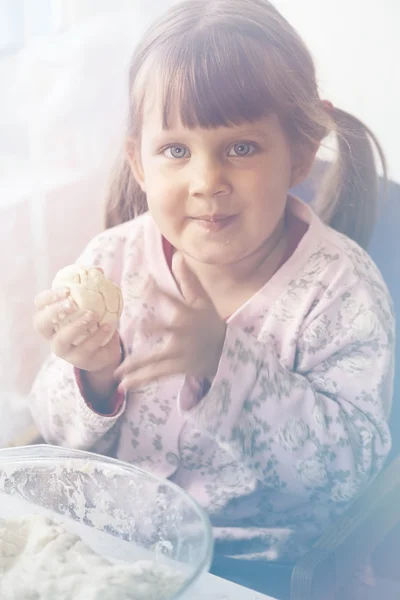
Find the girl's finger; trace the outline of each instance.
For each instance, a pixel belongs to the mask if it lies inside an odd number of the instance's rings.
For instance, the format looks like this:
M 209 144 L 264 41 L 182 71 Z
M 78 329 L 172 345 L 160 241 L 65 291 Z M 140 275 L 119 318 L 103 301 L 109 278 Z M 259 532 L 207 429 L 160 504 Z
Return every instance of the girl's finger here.
M 184 311 L 185 312 L 187 311 L 188 307 L 182 296 L 177 296 L 168 292 L 164 290 L 158 289 L 158 295 L 171 304 L 176 310 L 178 312 Z
M 36 296 L 34 300 L 35 307 L 37 310 L 41 310 L 45 308 L 50 305 L 60 301 L 66 299 L 70 291 L 66 288 L 62 289 L 56 290 L 47 290 L 43 291 Z
M 69 316 L 76 312 L 78 308 L 74 301 L 67 297 L 66 299 L 57 301 L 46 306 L 37 312 L 34 318 L 34 326 L 35 330 L 47 339 L 51 339 L 54 335 L 60 324 Z
M 98 324 L 94 312 L 88 311 L 75 321 L 64 325 L 54 336 L 52 340 L 52 350 L 56 355 L 64 357 L 70 354 L 72 350 L 74 350 L 76 346 L 90 335 L 94 333 L 98 330 Z
M 145 365 L 124 377 L 118 387 L 119 390 L 125 392 L 131 389 L 136 389 L 150 383 L 155 380 L 175 375 L 182 374 L 185 372 L 185 366 L 180 358 L 168 358 L 157 363 L 150 363 Z

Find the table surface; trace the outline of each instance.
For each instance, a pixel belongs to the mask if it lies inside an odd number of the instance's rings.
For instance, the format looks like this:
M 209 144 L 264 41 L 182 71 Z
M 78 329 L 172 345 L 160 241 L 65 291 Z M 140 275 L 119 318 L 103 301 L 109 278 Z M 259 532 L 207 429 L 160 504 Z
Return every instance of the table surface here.
M 268 596 L 259 593 L 214 576 L 210 574 L 207 574 L 202 577 L 188 593 L 183 596 L 182 600 L 203 600 L 207 597 L 207 600 L 276 600 L 274 597 Z

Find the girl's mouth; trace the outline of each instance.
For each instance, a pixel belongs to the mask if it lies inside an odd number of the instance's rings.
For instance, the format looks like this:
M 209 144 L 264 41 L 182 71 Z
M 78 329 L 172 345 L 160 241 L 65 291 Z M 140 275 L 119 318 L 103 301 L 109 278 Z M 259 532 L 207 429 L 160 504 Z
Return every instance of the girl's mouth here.
M 226 228 L 233 223 L 236 219 L 238 215 L 236 214 L 232 215 L 218 214 L 213 215 L 201 215 L 203 216 L 192 218 L 196 223 L 203 228 L 208 231 L 219 231 Z

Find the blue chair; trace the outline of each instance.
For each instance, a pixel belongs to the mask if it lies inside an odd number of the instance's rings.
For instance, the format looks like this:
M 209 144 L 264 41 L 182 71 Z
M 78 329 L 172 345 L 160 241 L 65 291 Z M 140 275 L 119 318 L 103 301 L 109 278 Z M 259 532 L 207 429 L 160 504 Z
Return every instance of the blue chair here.
M 400 582 L 400 430 L 400 376 L 396 375 L 395 380 L 393 402 L 390 423 L 393 441 L 392 449 L 383 472 L 347 510 L 333 527 L 326 531 L 310 551 L 297 562 L 290 574 L 290 600 L 352 600 L 359 597 L 361 582 L 354 578 L 354 574 L 366 567 L 377 577 Z M 397 263 L 400 258 L 400 185 L 389 182 L 388 196 L 382 208 L 374 234 L 368 249 L 371 256 L 381 271 L 393 297 L 396 314 L 400 314 L 400 270 Z M 307 202 L 312 202 L 315 178 L 311 177 L 308 181 L 295 189 L 294 193 Z M 400 344 L 397 325 L 396 365 L 399 364 Z

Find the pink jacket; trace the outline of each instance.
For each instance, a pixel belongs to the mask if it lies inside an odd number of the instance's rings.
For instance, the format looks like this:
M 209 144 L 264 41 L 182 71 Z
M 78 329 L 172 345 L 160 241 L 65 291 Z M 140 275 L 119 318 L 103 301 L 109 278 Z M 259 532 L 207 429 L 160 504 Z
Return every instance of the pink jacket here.
M 32 413 L 47 442 L 110 454 L 178 483 L 207 509 L 214 528 L 217 552 L 236 557 L 292 560 L 305 549 L 379 471 L 390 448 L 388 421 L 392 391 L 394 344 L 394 319 L 390 297 L 379 272 L 366 253 L 353 242 L 324 225 L 307 206 L 292 197 L 288 208 L 310 226 L 292 256 L 254 297 L 229 318 L 225 343 L 216 377 L 208 393 L 201 398 L 199 382 L 183 375 L 154 383 L 129 394 L 119 412 L 111 418 L 91 411 L 81 394 L 71 365 L 54 356 L 49 357 L 33 387 Z M 105 274 L 121 285 L 126 307 L 120 320 L 120 336 L 128 353 L 150 354 L 160 339 L 152 339 L 148 326 L 160 316 L 168 320 L 168 311 L 155 294 L 156 286 L 175 295 L 179 293 L 163 253 L 161 236 L 149 213 L 101 234 L 90 243 L 78 263 L 103 267 Z

